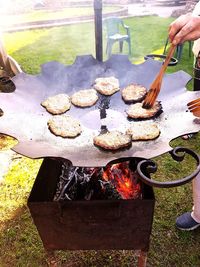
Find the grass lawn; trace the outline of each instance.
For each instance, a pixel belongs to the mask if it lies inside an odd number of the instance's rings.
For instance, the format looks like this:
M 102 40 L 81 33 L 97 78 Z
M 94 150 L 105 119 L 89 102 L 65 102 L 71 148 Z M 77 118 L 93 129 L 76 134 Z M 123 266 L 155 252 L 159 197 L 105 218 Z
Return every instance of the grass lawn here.
M 40 72 L 40 65 L 48 61 L 56 60 L 65 64 L 72 64 L 74 61 L 77 55 L 91 54 L 95 55 L 94 25 L 91 23 L 81 23 L 83 24 L 72 25 L 61 27 L 57 27 L 49 29 L 26 31 L 11 33 L 4 33 L 4 40 L 8 53 L 16 59 L 22 67 L 24 71 L 32 74 Z M 134 63 L 139 63 L 143 61 L 145 55 L 152 53 L 162 54 L 167 36 L 167 30 L 168 26 L 172 20 L 171 18 L 147 17 L 136 17 L 125 19 L 125 23 L 130 26 L 131 32 L 131 37 L 132 53 L 130 60 Z M 184 46 L 183 53 L 180 63 L 175 67 L 169 67 L 167 72 L 173 72 L 181 69 L 191 74 L 192 74 L 192 67 L 193 58 L 188 58 L 188 46 L 186 42 Z M 113 53 L 119 53 L 119 48 L 117 42 L 113 47 Z M 106 56 L 105 52 L 106 42 L 104 37 L 104 60 L 106 60 Z M 128 53 L 128 47 L 126 43 L 124 46 L 124 53 Z
M 26 205 L 26 202 L 42 160 L 32 160 L 16 155 L 11 164 L 10 169 L 0 187 L 0 263 L 0 267 L 13 267 L 17 266 L 24 267 L 40 267 L 47 266 L 47 257 Z M 178 215 L 191 209 L 192 205 L 191 183 L 181 187 L 169 189 L 155 189 L 156 203 L 147 267 L 200 267 L 200 229 L 191 232 L 184 233 L 175 229 L 174 222 Z M 27 73 L 34 74 L 40 72 L 40 65 L 48 61 L 56 60 L 70 65 L 75 59 L 77 55 L 94 54 L 94 26 L 90 23 L 81 23 L 83 24 L 49 29 L 4 34 L 7 52 L 16 59 Z M 130 59 L 133 63 L 140 63 L 145 55 L 151 53 L 162 53 L 167 35 L 167 28 L 172 19 L 155 17 L 139 17 L 126 19 L 125 22 L 131 27 L 132 45 L 132 55 Z M 133 251 L 82 251 L 68 252 L 58 251 L 55 256 L 59 266 L 95 267 L 124 267 L 133 266 L 136 261 Z M 159 165 L 159 171 L 152 177 L 159 180 L 179 178 L 190 173 L 193 167 L 193 161 L 187 157 L 182 164 L 173 161 L 168 153 L 154 159 Z M 188 45 L 185 44 L 181 60 L 176 67 L 170 67 L 168 71 L 172 72 L 182 69 L 192 74 L 192 67 L 193 59 L 188 57 Z M 196 134 L 194 138 L 188 141 L 184 141 L 179 137 L 170 144 L 174 147 L 178 145 L 190 147 L 200 154 L 200 135 Z M 1 137 L 1 149 L 7 149 L 7 142 Z M 113 51 L 118 51 L 117 45 Z M 127 52 L 127 46 L 124 51 Z
M 67 18 L 78 17 L 83 16 L 90 15 L 94 14 L 94 10 L 92 6 L 90 7 L 69 7 L 61 9 L 56 10 L 58 11 L 52 10 L 35 10 L 31 12 L 24 13 L 12 15 L 1 15 L 1 20 L 0 18 L 1 25 L 13 24 L 18 23 L 25 23 L 38 21 L 51 20 Z M 103 12 L 106 13 L 120 9 L 118 8 L 120 7 L 113 6 L 105 6 Z

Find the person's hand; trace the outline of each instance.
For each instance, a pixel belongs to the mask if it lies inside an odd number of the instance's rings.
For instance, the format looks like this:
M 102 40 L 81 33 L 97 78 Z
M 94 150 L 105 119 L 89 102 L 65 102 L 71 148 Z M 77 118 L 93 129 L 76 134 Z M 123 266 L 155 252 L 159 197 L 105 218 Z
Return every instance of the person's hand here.
M 187 14 L 188 15 L 183 15 L 178 18 L 173 22 L 170 24 L 169 29 L 169 38 L 171 42 L 175 45 L 191 40 L 191 41 L 200 38 L 200 16 L 194 16 Z

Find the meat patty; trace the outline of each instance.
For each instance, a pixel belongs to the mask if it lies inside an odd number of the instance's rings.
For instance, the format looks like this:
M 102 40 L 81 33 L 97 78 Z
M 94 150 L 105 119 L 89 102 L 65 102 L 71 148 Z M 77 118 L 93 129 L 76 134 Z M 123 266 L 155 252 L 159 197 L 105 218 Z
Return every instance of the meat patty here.
M 49 119 L 48 123 L 47 123 L 51 132 L 57 136 L 66 137 L 75 137 L 79 135 L 82 131 L 81 126 L 78 120 L 68 115 L 62 114 L 64 115 L 56 115 Z
M 75 105 L 81 107 L 89 107 L 93 105 L 97 102 L 98 98 L 98 96 L 96 90 L 92 89 L 88 89 L 84 90 L 81 90 L 73 94 L 71 98 L 71 102 Z
M 142 108 L 143 104 L 142 102 L 140 103 L 131 104 L 127 111 L 128 117 L 135 119 L 146 119 L 151 118 L 158 114 L 161 110 L 162 107 L 161 106 L 160 102 L 156 101 L 153 106 L 152 108 L 148 109 Z
M 132 139 L 132 140 L 136 141 L 143 140 L 152 140 L 156 138 L 160 135 L 160 131 L 157 124 L 154 122 L 149 122 L 145 121 L 143 122 L 133 122 L 129 128 L 127 129 L 126 133 L 131 135 Z
M 118 91 L 119 91 L 119 80 L 112 76 L 111 77 L 97 78 L 95 81 L 95 83 L 94 88 L 100 93 L 108 96 L 113 94 Z
M 107 150 L 115 150 L 126 147 L 130 146 L 132 144 L 131 135 L 127 134 L 124 134 L 118 131 L 112 131 L 102 134 L 101 134 L 98 136 L 94 137 L 93 141 L 95 145 Z
M 122 97 L 124 101 L 130 103 L 139 102 L 143 100 L 144 99 L 147 92 L 147 90 L 144 86 L 137 84 L 131 84 L 129 85 L 123 89 L 121 93 L 122 93 Z
M 44 101 L 41 104 L 42 106 L 46 108 L 46 110 L 52 114 L 56 115 L 61 114 L 65 112 L 70 109 L 71 105 L 70 98 L 67 94 L 60 94 L 53 96 L 49 97 Z

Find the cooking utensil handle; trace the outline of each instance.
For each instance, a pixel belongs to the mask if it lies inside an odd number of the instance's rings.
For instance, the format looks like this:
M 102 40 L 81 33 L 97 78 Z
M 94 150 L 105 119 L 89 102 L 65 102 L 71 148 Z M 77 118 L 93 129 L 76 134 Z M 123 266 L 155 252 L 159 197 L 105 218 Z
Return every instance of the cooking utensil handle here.
M 142 181 L 150 186 L 153 186 L 161 188 L 167 188 L 184 185 L 190 181 L 197 176 L 197 175 L 200 171 L 200 157 L 198 154 L 191 150 L 187 148 L 181 147 L 175 147 L 170 153 L 173 159 L 177 161 L 181 161 L 185 158 L 185 154 L 189 154 L 191 156 L 196 160 L 197 166 L 196 170 L 193 173 L 178 180 L 173 181 L 165 182 L 156 181 L 147 177 L 146 173 L 151 174 L 149 173 L 153 173 L 157 171 L 157 167 L 155 163 L 151 160 L 143 160 L 139 162 L 137 166 L 137 170 Z
M 163 75 L 165 71 L 174 53 L 176 46 L 172 44 L 171 44 L 170 48 L 168 52 L 165 60 L 161 68 L 160 73 L 160 74 L 162 73 Z

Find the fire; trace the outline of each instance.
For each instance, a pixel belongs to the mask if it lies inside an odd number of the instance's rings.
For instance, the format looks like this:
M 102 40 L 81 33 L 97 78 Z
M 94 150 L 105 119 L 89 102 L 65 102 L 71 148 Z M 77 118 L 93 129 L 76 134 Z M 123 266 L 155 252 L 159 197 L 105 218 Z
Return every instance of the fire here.
M 129 162 L 123 162 L 121 163 L 113 164 L 106 167 L 106 168 L 103 173 L 103 179 L 112 183 L 115 187 L 118 192 L 119 192 L 123 199 L 135 199 L 139 197 L 141 193 L 141 186 L 139 182 L 138 181 L 138 175 L 129 168 Z

